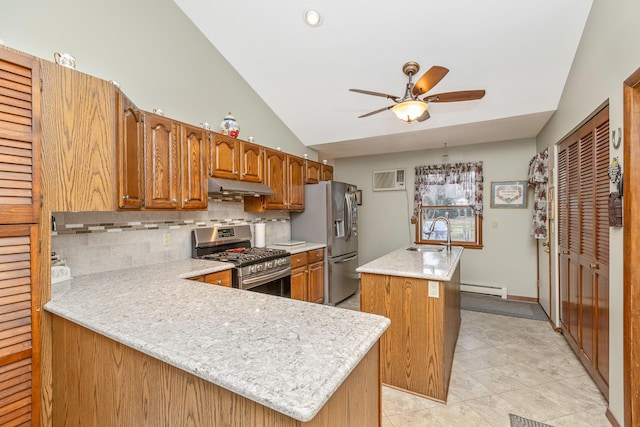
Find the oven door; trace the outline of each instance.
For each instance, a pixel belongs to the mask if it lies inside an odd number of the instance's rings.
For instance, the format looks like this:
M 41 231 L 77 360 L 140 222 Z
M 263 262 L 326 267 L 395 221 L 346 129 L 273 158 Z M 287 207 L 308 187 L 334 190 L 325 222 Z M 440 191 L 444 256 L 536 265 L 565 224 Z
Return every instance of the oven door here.
M 238 288 L 246 290 L 289 298 L 291 297 L 291 287 L 290 283 L 291 267 L 286 267 L 288 268 L 278 270 L 274 272 L 269 272 L 246 276 L 239 278 Z

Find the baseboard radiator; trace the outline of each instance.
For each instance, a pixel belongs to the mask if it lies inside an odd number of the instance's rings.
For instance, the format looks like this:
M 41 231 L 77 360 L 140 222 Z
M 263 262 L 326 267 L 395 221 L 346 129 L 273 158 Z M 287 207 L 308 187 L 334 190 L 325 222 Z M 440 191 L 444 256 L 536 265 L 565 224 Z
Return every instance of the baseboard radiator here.
M 460 290 L 465 292 L 469 292 L 499 296 L 504 299 L 507 299 L 507 287 L 496 287 L 483 285 L 467 284 L 460 284 Z

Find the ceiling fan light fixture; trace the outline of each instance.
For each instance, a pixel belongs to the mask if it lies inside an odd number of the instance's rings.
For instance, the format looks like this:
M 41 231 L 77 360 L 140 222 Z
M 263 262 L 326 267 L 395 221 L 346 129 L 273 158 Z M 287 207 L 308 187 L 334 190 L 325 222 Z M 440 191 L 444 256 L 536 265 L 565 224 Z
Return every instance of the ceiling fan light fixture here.
M 319 12 L 315 10 L 311 9 L 308 9 L 304 14 L 304 19 L 305 21 L 309 26 L 314 27 L 319 26 L 321 23 L 321 16 Z
M 410 123 L 419 117 L 428 109 L 428 105 L 426 102 L 415 100 L 408 100 L 394 105 L 391 109 L 396 116 L 401 120 Z

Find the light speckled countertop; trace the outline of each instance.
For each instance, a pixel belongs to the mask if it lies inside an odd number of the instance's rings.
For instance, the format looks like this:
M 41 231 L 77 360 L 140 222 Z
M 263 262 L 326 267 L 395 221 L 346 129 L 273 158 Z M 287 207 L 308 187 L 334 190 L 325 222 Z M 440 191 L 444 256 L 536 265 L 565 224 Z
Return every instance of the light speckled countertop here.
M 266 246 L 269 248 L 278 249 L 282 249 L 287 251 L 292 254 L 294 254 L 316 249 L 327 247 L 325 244 L 313 243 L 306 242 L 298 245 L 284 245 L 270 244 Z
M 231 264 L 200 260 L 186 260 L 83 276 L 52 285 L 52 300 L 45 305 L 46 310 L 282 413 L 304 422 L 313 418 L 389 326 L 389 319 L 379 316 L 181 279 L 231 268 Z
M 446 247 L 440 252 L 432 252 L 410 251 L 405 246 L 357 268 L 356 272 L 429 279 L 443 281 L 450 281 L 459 261 L 464 248 L 452 245 L 450 254 L 447 253 Z M 411 245 L 415 247 L 434 248 L 443 248 L 443 246 L 421 245 Z

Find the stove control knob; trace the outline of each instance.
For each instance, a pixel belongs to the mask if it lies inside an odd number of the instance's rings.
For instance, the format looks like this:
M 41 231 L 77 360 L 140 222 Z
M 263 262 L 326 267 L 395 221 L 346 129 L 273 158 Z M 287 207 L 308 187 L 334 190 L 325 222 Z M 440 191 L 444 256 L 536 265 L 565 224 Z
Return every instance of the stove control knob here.
M 249 272 L 251 273 L 255 273 L 256 271 L 256 266 L 254 265 L 250 266 L 249 267 Z
M 257 271 L 259 272 L 263 270 L 263 265 L 261 264 L 256 266 L 255 266 Z
M 273 263 L 272 261 L 268 261 L 266 265 L 268 269 L 269 268 L 273 268 Z

